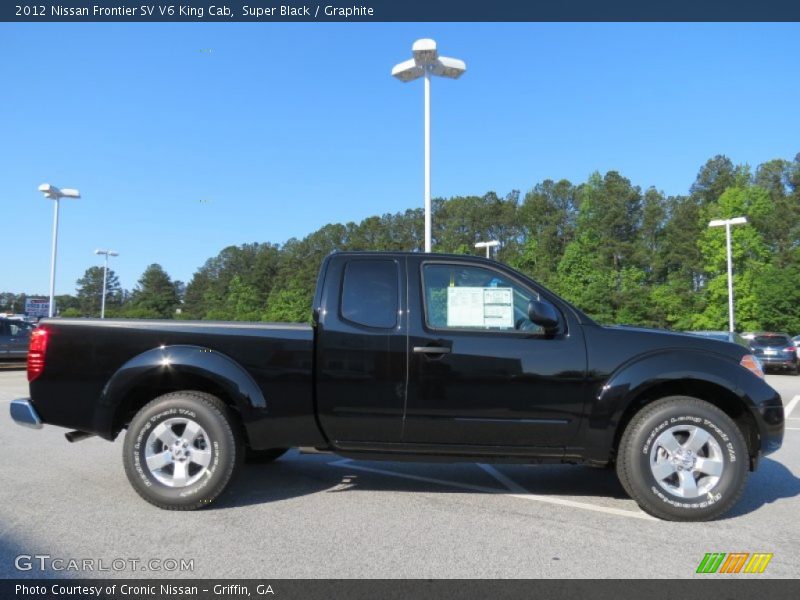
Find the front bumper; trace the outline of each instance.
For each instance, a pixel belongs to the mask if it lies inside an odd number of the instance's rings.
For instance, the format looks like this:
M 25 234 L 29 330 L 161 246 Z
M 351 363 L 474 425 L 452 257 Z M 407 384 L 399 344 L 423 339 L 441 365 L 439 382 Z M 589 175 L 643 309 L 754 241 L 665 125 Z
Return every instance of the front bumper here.
M 39 429 L 43 427 L 42 421 L 32 404 L 29 398 L 14 399 L 10 404 L 10 413 L 11 417 L 17 424 L 35 429 Z

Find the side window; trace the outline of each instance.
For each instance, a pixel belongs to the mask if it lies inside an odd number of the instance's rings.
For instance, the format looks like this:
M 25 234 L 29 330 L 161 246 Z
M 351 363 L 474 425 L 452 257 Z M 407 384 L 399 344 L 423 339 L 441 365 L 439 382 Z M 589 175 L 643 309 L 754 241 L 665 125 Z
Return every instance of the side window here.
M 7 322 L 10 329 L 10 335 L 13 337 L 27 337 L 29 334 L 31 329 L 29 325 L 24 323 L 17 323 Z
M 7 323 L 5 320 L 0 320 L 0 336 L 8 336 L 9 334 Z
M 493 270 L 481 267 L 455 264 L 428 264 L 423 267 L 423 281 L 425 297 L 426 321 L 429 327 L 449 329 L 473 329 L 503 331 L 521 331 L 533 333 L 543 333 L 543 329 L 529 320 L 527 311 L 529 302 L 539 298 L 535 293 Z
M 343 279 L 341 305 L 341 314 L 342 318 L 363 326 L 386 329 L 396 327 L 399 307 L 398 302 L 398 264 L 393 260 L 361 260 L 355 259 L 347 263 Z

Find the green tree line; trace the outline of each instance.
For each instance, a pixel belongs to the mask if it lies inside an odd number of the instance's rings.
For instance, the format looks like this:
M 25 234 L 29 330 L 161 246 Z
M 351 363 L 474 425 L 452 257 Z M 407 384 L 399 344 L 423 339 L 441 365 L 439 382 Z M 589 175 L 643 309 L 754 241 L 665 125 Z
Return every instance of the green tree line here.
M 653 187 L 642 189 L 616 171 L 592 174 L 585 183 L 545 180 L 524 194 L 463 196 L 433 201 L 433 247 L 436 252 L 475 254 L 475 242 L 496 239 L 502 243 L 495 257 L 526 274 L 577 305 L 599 321 L 676 329 L 727 329 L 727 270 L 724 228 L 708 228 L 709 220 L 746 215 L 749 224 L 732 228 L 737 329 L 800 332 L 800 154 L 792 160 L 775 159 L 752 169 L 719 155 L 705 162 L 686 195 L 667 196 Z M 301 239 L 291 239 L 283 244 L 253 243 L 227 247 L 200 267 L 186 286 L 172 281 L 159 265 L 150 265 L 131 294 L 120 289 L 118 282 L 108 288 L 107 315 L 123 316 L 307 322 L 319 264 L 329 252 L 351 250 L 421 250 L 423 243 L 423 209 L 410 209 L 400 213 L 371 216 L 359 222 L 329 224 Z M 93 316 L 99 313 L 101 269 L 93 266 L 79 282 L 75 305 L 61 311 Z

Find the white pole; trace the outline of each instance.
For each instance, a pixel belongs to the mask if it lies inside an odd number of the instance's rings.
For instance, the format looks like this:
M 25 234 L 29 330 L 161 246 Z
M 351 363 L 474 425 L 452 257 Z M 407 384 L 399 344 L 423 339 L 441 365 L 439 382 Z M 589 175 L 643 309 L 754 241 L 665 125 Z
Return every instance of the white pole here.
M 52 237 L 51 270 L 50 277 L 50 290 L 48 315 L 51 319 L 54 315 L 55 309 L 55 300 L 54 296 L 55 288 L 56 264 L 57 244 L 59 209 L 59 198 L 55 198 L 53 230 Z
M 731 231 L 731 225 L 728 221 L 726 225 L 727 262 L 728 276 L 728 290 L 729 312 L 729 331 L 734 332 L 734 305 L 733 292 L 732 269 Z
M 425 221 L 424 225 L 425 229 L 425 252 L 430 254 L 432 246 L 431 237 L 432 237 L 431 194 L 431 174 L 430 121 L 430 70 L 426 65 L 425 70 L 424 79 L 425 113 L 424 118 L 425 170 L 425 190 L 424 195 L 425 217 Z
M 106 252 L 105 257 L 105 262 L 103 276 L 102 300 L 101 303 L 101 319 L 104 319 L 105 308 L 106 296 L 106 286 L 108 266 L 108 252 Z
M 486 258 L 489 259 L 490 257 L 490 248 L 487 244 L 486 249 Z

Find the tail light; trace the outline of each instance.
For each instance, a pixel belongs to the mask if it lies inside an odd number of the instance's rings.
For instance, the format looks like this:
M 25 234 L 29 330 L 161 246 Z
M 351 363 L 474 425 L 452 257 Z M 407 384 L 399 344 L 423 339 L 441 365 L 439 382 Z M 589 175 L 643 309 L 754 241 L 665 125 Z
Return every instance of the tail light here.
M 792 346 L 784 348 L 784 351 L 787 352 L 793 353 L 796 351 L 796 347 Z
M 763 379 L 764 375 L 763 369 L 759 360 L 753 355 L 749 354 L 742 357 L 740 361 L 740 365 L 745 368 L 749 370 L 759 377 Z
M 48 337 L 48 331 L 44 328 L 36 328 L 31 334 L 27 362 L 27 377 L 29 382 L 37 378 L 44 370 L 46 349 Z

